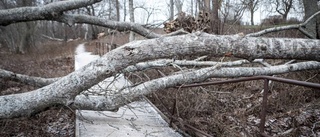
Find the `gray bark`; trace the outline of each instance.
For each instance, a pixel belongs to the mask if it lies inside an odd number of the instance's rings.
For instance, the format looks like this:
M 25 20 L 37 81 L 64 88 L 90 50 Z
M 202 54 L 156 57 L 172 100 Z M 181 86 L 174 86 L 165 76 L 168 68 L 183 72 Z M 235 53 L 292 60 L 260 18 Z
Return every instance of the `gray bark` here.
M 29 116 L 46 108 L 56 104 L 78 107 L 79 108 L 85 107 L 78 104 L 74 101 L 78 94 L 96 84 L 106 78 L 115 75 L 125 68 L 136 63 L 151 60 L 162 58 L 171 58 L 175 56 L 197 55 L 199 56 L 203 55 L 221 57 L 230 51 L 234 57 L 246 58 L 250 60 L 258 58 L 302 59 L 309 60 L 315 60 L 320 61 L 320 50 L 318 47 L 320 41 L 316 40 L 276 38 L 259 38 L 231 36 L 219 36 L 202 33 L 200 34 L 192 34 L 170 37 L 164 37 L 140 41 L 136 41 L 129 43 L 106 54 L 99 59 L 70 74 L 47 86 L 30 92 L 19 94 L 0 96 L 0 118 L 8 118 L 24 116 Z M 167 83 L 168 81 L 149 81 L 154 83 L 147 89 L 140 86 L 123 91 L 121 95 L 128 96 L 132 95 L 131 91 L 136 91 L 140 94 L 147 94 L 148 90 L 153 91 L 157 89 L 172 86 L 181 82 L 180 80 L 173 83 Z M 119 95 L 103 100 L 107 102 L 100 104 L 96 104 L 96 106 L 101 105 L 113 111 L 117 105 L 111 106 L 108 102 L 122 104 L 131 101 L 125 99 Z M 245 76 L 245 74 L 256 75 L 260 75 L 257 70 L 247 71 L 235 70 L 234 71 L 239 76 Z M 309 69 L 319 69 L 320 63 L 315 61 L 303 66 Z M 287 65 L 287 68 L 276 69 L 279 71 L 298 70 L 301 68 L 295 66 Z M 193 77 L 188 77 L 188 82 L 203 80 L 202 75 L 196 75 Z M 221 71 L 226 73 L 220 73 L 220 70 L 210 72 L 218 74 L 222 76 L 225 75 L 235 68 L 229 68 L 229 70 Z M 262 74 L 269 74 L 268 69 Z M 168 78 L 170 82 L 174 79 Z M 209 77 L 212 75 L 208 73 Z M 203 70 L 198 71 L 203 72 Z

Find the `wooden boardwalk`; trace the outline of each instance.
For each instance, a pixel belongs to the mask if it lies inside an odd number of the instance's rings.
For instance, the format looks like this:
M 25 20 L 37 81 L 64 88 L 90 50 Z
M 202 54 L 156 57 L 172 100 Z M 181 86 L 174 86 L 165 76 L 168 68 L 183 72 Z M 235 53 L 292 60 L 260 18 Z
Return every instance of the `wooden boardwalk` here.
M 132 103 L 120 108 L 118 112 L 102 111 L 98 111 L 76 110 L 76 137 L 142 137 L 183 137 L 178 133 L 176 132 L 167 125 L 169 124 L 165 122 L 155 108 L 145 100 L 140 101 Z M 112 78 L 109 78 L 99 83 L 99 86 L 95 86 L 88 90 L 95 91 L 102 93 L 99 91 L 101 88 L 108 88 L 108 90 L 117 90 L 130 83 L 121 73 L 116 79 Z M 85 52 L 84 44 L 80 44 L 77 48 L 77 54 L 75 58 L 75 69 L 78 69 L 83 66 L 97 58 L 97 55 L 91 55 L 91 53 Z
M 101 112 L 93 111 L 77 111 L 76 126 L 76 137 L 183 137 L 172 129 L 171 129 L 154 108 L 146 101 L 140 101 L 138 102 L 134 102 L 126 106 L 120 108 L 118 112 L 111 112 L 105 111 Z

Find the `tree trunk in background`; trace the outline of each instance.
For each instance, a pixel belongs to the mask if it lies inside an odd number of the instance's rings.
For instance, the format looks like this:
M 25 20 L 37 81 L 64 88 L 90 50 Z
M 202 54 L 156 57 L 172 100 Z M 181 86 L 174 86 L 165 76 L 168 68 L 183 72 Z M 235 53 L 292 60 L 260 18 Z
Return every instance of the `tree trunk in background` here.
M 198 13 L 199 7 L 199 0 L 196 0 L 195 3 L 195 10 L 194 17 L 196 17 Z
M 126 5 L 126 0 L 124 0 L 123 5 L 124 5 L 123 8 L 124 12 L 124 16 L 123 21 L 126 21 L 127 10 Z
M 169 19 L 170 21 L 174 19 L 174 1 L 172 0 L 170 0 L 170 15 Z
M 98 35 L 97 28 L 95 25 L 90 25 L 91 27 L 91 38 L 92 40 L 97 39 L 97 33 Z
M 134 11 L 133 4 L 133 0 L 129 0 L 129 10 L 130 18 L 130 22 L 134 22 Z M 134 32 L 130 31 L 129 41 L 131 41 L 135 40 L 135 36 Z
M 64 39 L 63 37 L 64 42 L 67 42 L 68 38 L 68 25 L 67 24 L 63 24 L 64 32 Z
M 30 49 L 30 47 L 34 46 L 33 42 L 33 37 L 34 31 L 36 24 L 36 22 L 26 22 L 22 25 L 26 27 L 22 28 L 21 27 L 20 36 L 20 42 L 19 46 L 18 51 L 17 53 L 21 53 L 23 54 Z M 20 1 L 17 1 L 17 5 L 18 7 L 29 6 L 33 6 L 34 4 L 33 0 L 24 0 Z
M 219 14 L 219 7 L 220 9 L 219 4 L 220 6 L 219 0 L 212 0 L 213 6 L 212 17 L 213 19 L 211 23 L 212 23 L 211 28 L 213 33 L 215 34 L 219 34 L 220 23 Z
M 208 12 L 210 12 L 210 0 L 203 0 L 204 2 L 204 10 Z
M 175 4 L 177 11 L 178 14 L 182 12 L 183 2 L 184 1 L 179 0 L 175 0 L 174 6 Z
M 250 19 L 251 25 L 254 25 L 254 18 L 253 20 L 254 14 L 254 10 L 253 12 L 251 8 L 250 10 Z
M 203 4 L 204 6 L 203 1 L 199 0 L 197 0 L 198 2 L 197 1 L 198 5 L 198 9 L 199 11 L 204 8 L 203 6 Z
M 119 0 L 116 0 L 116 21 L 120 21 L 120 7 Z
M 97 28 L 95 25 L 90 25 L 91 31 L 91 38 L 89 39 L 95 40 L 93 39 L 97 39 L 97 33 L 98 35 Z M 89 15 L 94 16 L 95 16 L 95 11 L 93 6 L 91 5 L 87 7 L 86 8 L 86 9 Z M 110 17 L 109 18 L 110 20 Z
M 193 14 L 193 9 L 194 3 L 193 5 L 193 0 L 191 0 L 191 4 L 190 2 L 191 6 L 191 10 L 190 8 L 191 12 L 190 10 L 192 16 Z
M 320 18 L 319 16 L 317 17 L 312 20 L 306 25 L 306 29 L 313 37 L 318 39 L 320 38 L 319 36 L 320 30 L 319 25 L 320 27 Z M 319 10 L 319 8 L 317 4 L 318 1 L 316 0 L 303 0 L 304 9 L 305 13 L 305 19 L 306 19 Z
M 34 46 L 33 37 L 32 38 L 35 28 L 35 23 L 31 22 L 22 23 L 24 24 L 22 25 L 26 27 L 23 29 L 22 27 L 21 37 L 19 47 L 17 53 L 19 53 L 23 54 L 27 52 L 30 48 L 30 47 Z

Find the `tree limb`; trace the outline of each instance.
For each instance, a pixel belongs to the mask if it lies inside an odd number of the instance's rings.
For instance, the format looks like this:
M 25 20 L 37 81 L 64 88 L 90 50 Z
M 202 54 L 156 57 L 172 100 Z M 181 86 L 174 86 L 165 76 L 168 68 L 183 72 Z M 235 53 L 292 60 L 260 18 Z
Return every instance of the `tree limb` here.
M 33 7 L 25 7 L 15 8 L 4 10 L 0 10 L 0 16 L 1 20 L 0 21 L 0 25 L 4 26 L 8 25 L 12 23 L 29 21 L 42 20 L 54 20 L 54 18 L 59 17 L 65 11 L 76 9 L 83 7 L 102 1 L 102 0 L 69 0 L 65 1 L 61 1 L 48 4 L 43 6 Z
M 61 78 L 46 78 L 36 77 L 20 74 L 19 74 L 9 71 L 1 69 L 0 70 L 0 78 L 14 81 L 19 82 L 26 84 L 31 85 L 38 87 L 42 87 L 50 84 L 56 81 Z
M 245 60 L 241 60 L 229 62 L 224 62 L 204 61 L 197 61 L 177 60 L 164 59 L 160 59 L 158 60 L 138 63 L 134 65 L 129 66 L 122 71 L 127 72 L 131 72 L 140 71 L 157 67 L 161 67 L 170 66 L 171 64 L 175 64 L 181 66 L 213 66 L 219 63 L 224 66 L 227 67 L 245 64 L 246 63 L 250 63 L 249 61 Z M 46 78 L 36 77 L 20 74 L 5 70 L 1 69 L 0 70 L 0 78 L 8 80 L 10 80 L 23 83 L 28 85 L 32 85 L 37 87 L 41 87 L 46 86 L 60 79 L 60 77 L 58 78 Z
M 118 94 L 111 96 L 90 96 L 78 95 L 75 99 L 75 103 L 70 107 L 74 108 L 86 110 L 96 110 L 103 111 L 108 110 L 112 111 L 117 109 L 122 106 L 135 100 L 139 96 L 148 94 L 162 89 L 179 86 L 180 85 L 193 83 L 197 82 L 201 82 L 209 78 L 215 77 L 222 78 L 245 77 L 259 75 L 266 75 L 281 74 L 290 72 L 306 70 L 313 69 L 320 69 L 320 62 L 312 61 L 298 63 L 267 67 L 258 67 L 254 68 L 250 67 L 225 68 L 221 68 L 217 66 L 207 68 L 203 68 L 195 71 L 160 78 L 149 81 L 143 83 L 133 87 L 129 87 L 117 92 Z
M 139 24 L 130 22 L 124 22 L 114 21 L 97 17 L 93 16 L 76 14 L 64 14 L 54 19 L 54 20 L 65 23 L 69 25 L 73 25 L 75 23 L 84 23 L 89 24 L 96 25 L 113 29 L 120 31 L 128 31 L 126 30 L 134 31 L 134 32 L 147 38 L 157 38 L 163 35 L 161 35 L 153 32 L 148 29 L 145 28 Z

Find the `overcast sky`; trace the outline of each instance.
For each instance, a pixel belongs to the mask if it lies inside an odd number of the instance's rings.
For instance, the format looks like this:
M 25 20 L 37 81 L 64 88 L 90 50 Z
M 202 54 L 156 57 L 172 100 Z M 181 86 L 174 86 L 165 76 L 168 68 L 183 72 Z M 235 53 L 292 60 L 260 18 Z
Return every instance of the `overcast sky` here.
M 148 22 L 146 22 L 147 20 L 148 14 L 144 9 L 140 8 L 135 9 L 135 22 L 138 23 L 144 24 L 149 23 L 162 22 L 166 21 L 169 17 L 169 8 L 168 6 L 169 0 L 134 0 L 134 7 L 138 7 L 141 6 L 146 7 L 149 12 L 152 11 L 153 13 L 150 17 Z M 277 13 L 276 12 L 272 13 L 267 13 L 264 8 L 259 8 L 254 14 L 254 23 L 259 25 L 261 21 L 266 17 L 272 15 L 277 15 Z M 183 11 L 188 13 L 189 11 L 190 13 L 190 4 L 189 0 L 185 0 L 183 7 Z M 242 19 L 243 22 L 250 22 L 250 14 L 246 11 Z M 293 15 L 289 13 L 289 18 L 292 17 L 297 17 L 302 20 L 303 16 L 299 15 Z M 127 21 L 129 20 L 129 16 L 127 14 Z

